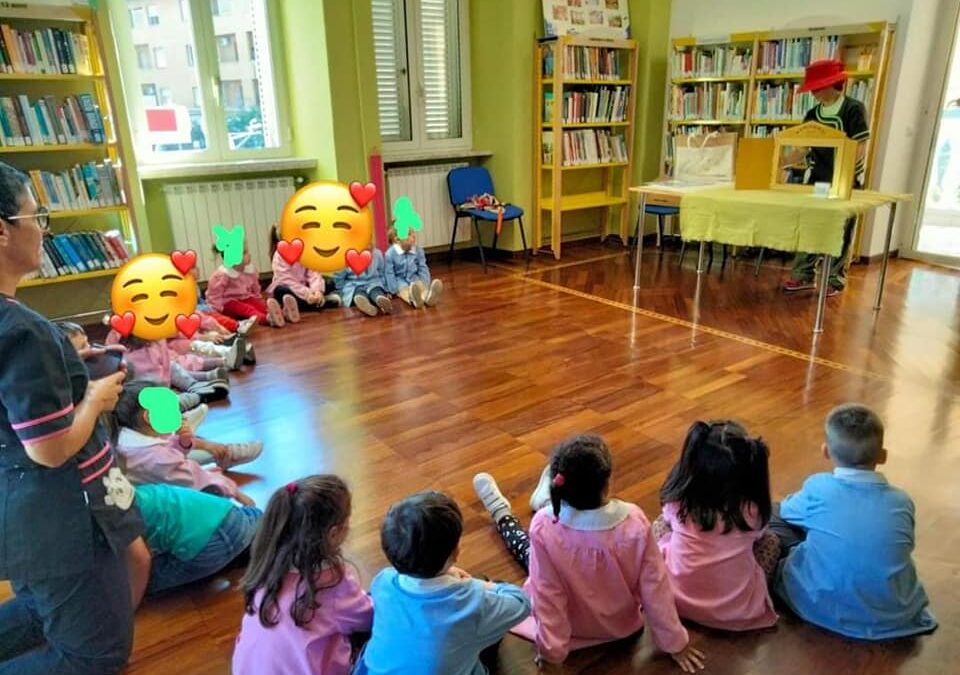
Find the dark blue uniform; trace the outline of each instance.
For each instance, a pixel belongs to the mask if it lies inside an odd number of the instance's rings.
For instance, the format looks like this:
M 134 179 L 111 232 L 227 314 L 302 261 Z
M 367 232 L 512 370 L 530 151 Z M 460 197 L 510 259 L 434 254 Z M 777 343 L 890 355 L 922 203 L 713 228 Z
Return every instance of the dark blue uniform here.
M 133 616 L 125 558 L 127 546 L 143 533 L 143 525 L 134 503 L 134 492 L 116 462 L 107 433 L 99 423 L 81 450 L 59 468 L 48 468 L 31 461 L 23 444 L 67 434 L 73 422 L 74 408 L 84 397 L 88 382 L 86 368 L 70 342 L 48 320 L 10 298 L 0 294 L 0 578 L 10 579 L 17 598 L 0 605 L 0 675 L 40 673 L 114 673 L 124 666 L 132 644 Z

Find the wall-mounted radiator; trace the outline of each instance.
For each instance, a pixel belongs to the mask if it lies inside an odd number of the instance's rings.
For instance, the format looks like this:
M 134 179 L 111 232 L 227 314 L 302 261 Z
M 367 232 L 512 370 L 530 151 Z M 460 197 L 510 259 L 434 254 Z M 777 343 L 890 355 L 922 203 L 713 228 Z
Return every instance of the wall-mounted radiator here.
M 397 168 L 388 168 L 386 173 L 389 194 L 388 211 L 391 220 L 393 204 L 398 197 L 405 196 L 409 197 L 415 209 L 421 215 L 424 229 L 417 233 L 418 244 L 425 248 L 441 246 L 449 246 L 453 228 L 453 212 L 447 187 L 447 173 L 454 168 L 468 165 L 464 162 L 455 163 Z M 471 234 L 469 222 L 464 222 L 458 227 L 457 242 L 470 242 Z
M 269 232 L 271 226 L 277 222 L 284 205 L 295 190 L 294 178 L 290 177 L 279 177 L 217 182 L 165 185 L 164 191 L 176 249 L 181 250 L 191 249 L 197 253 L 197 279 L 203 281 L 207 280 L 219 263 L 212 250 L 214 244 L 213 225 L 219 224 L 229 229 L 236 224 L 243 224 L 252 260 L 259 272 L 269 272 L 271 268 Z

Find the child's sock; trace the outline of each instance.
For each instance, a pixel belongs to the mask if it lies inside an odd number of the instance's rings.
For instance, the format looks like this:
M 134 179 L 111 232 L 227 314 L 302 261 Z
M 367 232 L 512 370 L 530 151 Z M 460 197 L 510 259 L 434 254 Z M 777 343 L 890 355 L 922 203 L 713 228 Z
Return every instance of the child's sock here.
M 475 491 L 486 509 L 489 511 L 495 523 L 499 523 L 501 519 L 512 514 L 512 509 L 510 503 L 501 492 L 494 478 L 489 473 L 479 473 L 474 476 L 473 483 Z
M 530 507 L 535 512 L 550 504 L 550 474 L 549 465 L 543 470 L 538 483 L 530 499 Z

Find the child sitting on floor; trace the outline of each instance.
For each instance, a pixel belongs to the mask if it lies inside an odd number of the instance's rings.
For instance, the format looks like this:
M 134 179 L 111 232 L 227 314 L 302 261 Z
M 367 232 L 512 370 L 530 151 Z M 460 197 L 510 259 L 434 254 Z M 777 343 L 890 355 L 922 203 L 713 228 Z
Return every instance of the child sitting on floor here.
M 776 569 L 780 549 L 778 537 L 765 529 L 771 514 L 767 447 L 761 439 L 749 437 L 745 429 L 733 421 L 698 422 L 690 427 L 679 460 L 670 472 L 660 492 L 663 514 L 653 524 L 653 534 L 663 555 L 680 616 L 706 626 L 731 631 L 758 629 L 774 625 L 778 618 L 767 588 L 767 580 Z
M 256 319 L 260 324 L 268 325 L 267 306 L 262 296 L 258 272 L 252 262 L 248 246 L 245 242 L 241 262 L 230 267 L 222 263 L 209 278 L 206 293 L 206 300 L 212 309 L 229 317 L 239 320 Z M 214 247 L 214 255 L 221 256 L 219 250 Z
M 343 558 L 342 547 L 349 530 L 351 498 L 348 488 L 339 477 L 331 475 L 316 475 L 292 482 L 277 490 L 270 499 L 260 529 L 253 542 L 249 566 L 241 583 L 245 597 L 245 611 L 233 655 L 232 672 L 236 675 L 260 675 L 264 673 L 348 675 L 353 661 L 350 634 L 370 631 L 374 605 L 362 587 L 355 571 Z
M 342 296 L 342 302 L 344 307 L 354 306 L 366 316 L 375 316 L 379 313 L 391 314 L 393 310 L 392 303 L 385 289 L 384 270 L 384 258 L 382 253 L 374 247 L 369 265 L 359 275 L 348 267 L 336 273 L 334 277 L 336 285 Z
M 938 626 L 928 607 L 929 602 L 911 556 L 915 541 L 915 507 L 907 493 L 890 485 L 876 467 L 886 462 L 887 452 L 883 446 L 884 427 L 878 415 L 864 405 L 846 404 L 833 409 L 826 418 L 823 456 L 835 465 L 833 472 L 809 476 L 800 491 L 787 497 L 779 506 L 779 518 L 772 519 L 771 526 L 790 550 L 780 569 L 775 591 L 802 619 L 850 638 L 878 640 L 930 632 Z
M 530 614 L 530 602 L 521 589 L 511 584 L 484 582 L 455 567 L 463 525 L 461 513 L 456 503 L 446 495 L 435 492 L 423 492 L 404 499 L 390 507 L 381 529 L 381 546 L 393 567 L 381 571 L 371 583 L 371 592 L 375 607 L 372 635 L 354 671 L 355 675 L 373 675 L 403 673 L 422 675 L 484 675 L 488 672 L 481 660 L 495 659 L 495 649 L 507 631 Z
M 263 447 L 261 441 L 236 444 L 219 444 L 194 436 L 189 428 L 183 427 L 175 434 L 160 434 L 150 426 L 148 411 L 140 404 L 139 395 L 145 388 L 158 385 L 144 381 L 124 383 L 114 414 L 120 429 L 116 449 L 126 463 L 128 477 L 135 483 L 147 483 L 160 482 L 181 485 L 233 498 L 245 505 L 253 505 L 253 501 L 241 492 L 235 482 L 223 474 L 222 470 L 252 461 L 261 454 Z M 207 458 L 203 455 L 191 455 L 191 451 L 201 451 L 207 453 L 219 467 L 215 470 L 205 470 L 197 460 Z
M 273 279 L 266 291 L 268 295 L 267 306 L 268 320 L 271 326 L 282 327 L 286 321 L 293 323 L 299 322 L 301 311 L 317 311 L 325 307 L 341 307 L 341 299 L 335 288 L 318 272 L 306 268 L 298 262 L 288 263 L 276 249 L 280 237 L 275 224 L 271 229 L 271 248 L 273 252 L 272 263 Z
M 157 593 L 211 576 L 224 568 L 247 551 L 253 538 L 262 514 L 255 506 L 235 506 L 229 499 L 177 485 L 155 483 L 136 486 L 136 499 L 146 530 L 145 538 L 152 554 L 147 594 Z
M 438 279 L 432 280 L 423 249 L 416 246 L 415 232 L 411 229 L 406 239 L 400 239 L 395 227 L 391 227 L 388 233 L 388 239 L 391 245 L 385 256 L 384 278 L 388 292 L 399 297 L 405 302 L 416 308 L 437 305 L 443 292 L 443 283 Z
M 524 587 L 533 602 L 533 616 L 511 631 L 536 643 L 538 658 L 553 663 L 563 663 L 570 651 L 624 638 L 640 631 L 647 622 L 656 646 L 669 653 L 686 673 L 703 668 L 704 655 L 690 645 L 688 633 L 680 622 L 665 566 L 647 518 L 638 506 L 608 497 L 613 458 L 603 440 L 597 436 L 577 436 L 560 444 L 552 453 L 549 469 L 551 507 L 536 512 L 528 533 L 524 531 L 492 476 L 483 472 L 473 477 L 475 490 L 492 517 L 510 553 L 530 573 Z

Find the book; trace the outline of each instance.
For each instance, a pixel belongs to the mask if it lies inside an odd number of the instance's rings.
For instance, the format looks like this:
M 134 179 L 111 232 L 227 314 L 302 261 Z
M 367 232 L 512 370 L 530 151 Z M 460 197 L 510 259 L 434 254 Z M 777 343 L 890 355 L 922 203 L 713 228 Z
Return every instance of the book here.
M 49 120 L 52 132 L 56 139 L 56 143 L 61 144 L 66 144 L 67 140 L 64 129 L 60 121 L 60 117 L 57 113 L 57 107 L 53 96 L 47 95 L 43 97 L 43 108 Z
M 88 93 L 82 93 L 77 96 L 80 108 L 83 111 L 89 132 L 91 142 L 101 144 L 105 142 L 105 136 L 101 112 L 92 95 Z

